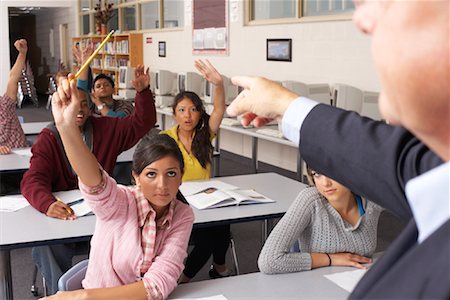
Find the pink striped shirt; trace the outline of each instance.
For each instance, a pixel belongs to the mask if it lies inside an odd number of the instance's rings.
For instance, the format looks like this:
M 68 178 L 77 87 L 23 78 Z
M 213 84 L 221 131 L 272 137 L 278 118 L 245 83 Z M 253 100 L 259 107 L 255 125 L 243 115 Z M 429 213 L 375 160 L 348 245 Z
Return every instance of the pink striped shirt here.
M 177 281 L 184 267 L 183 261 L 187 255 L 187 247 L 194 219 L 194 215 L 192 209 L 178 200 L 174 200 L 173 210 L 167 214 L 163 221 L 164 226 L 156 226 L 156 232 L 150 265 L 145 274 L 141 278 L 141 269 L 144 262 L 144 253 L 142 247 L 142 230 L 140 226 L 135 188 L 119 185 L 103 170 L 104 182 L 104 188 L 94 191 L 89 187 L 79 182 L 79 187 L 96 215 L 96 227 L 91 243 L 91 248 L 88 269 L 83 284 L 83 288 L 98 288 L 124 285 L 143 280 L 149 298 L 155 294 L 155 288 L 165 300 L 177 285 Z M 153 219 L 156 214 L 150 214 Z

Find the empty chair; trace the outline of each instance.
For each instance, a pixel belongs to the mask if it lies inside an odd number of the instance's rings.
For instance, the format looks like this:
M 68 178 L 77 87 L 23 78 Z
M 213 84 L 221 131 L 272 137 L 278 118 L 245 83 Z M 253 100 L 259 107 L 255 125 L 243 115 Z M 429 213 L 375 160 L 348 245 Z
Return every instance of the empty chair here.
M 89 260 L 88 259 L 81 261 L 75 265 L 62 275 L 58 281 L 58 291 L 70 291 L 75 290 L 82 289 L 82 285 L 81 283 L 85 276 L 87 269 Z
M 361 114 L 363 102 L 363 91 L 352 86 L 343 84 L 335 84 L 333 94 L 333 102 L 335 106 L 347 110 L 356 112 Z

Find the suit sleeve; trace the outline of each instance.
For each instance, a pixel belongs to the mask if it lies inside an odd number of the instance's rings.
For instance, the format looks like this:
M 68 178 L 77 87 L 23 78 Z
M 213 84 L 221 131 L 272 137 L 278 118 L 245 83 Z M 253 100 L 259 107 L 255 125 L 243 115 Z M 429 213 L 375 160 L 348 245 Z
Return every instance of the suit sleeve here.
M 334 179 L 349 188 L 354 192 L 367 198 L 390 210 L 400 217 L 407 220 L 411 218 L 412 214 L 405 195 L 405 185 L 411 179 L 441 164 L 442 160 L 409 132 L 402 128 L 390 126 L 382 122 L 374 121 L 368 118 L 362 117 L 355 113 L 346 111 L 325 105 L 316 105 L 308 115 L 301 126 L 299 147 L 302 157 L 313 169 Z

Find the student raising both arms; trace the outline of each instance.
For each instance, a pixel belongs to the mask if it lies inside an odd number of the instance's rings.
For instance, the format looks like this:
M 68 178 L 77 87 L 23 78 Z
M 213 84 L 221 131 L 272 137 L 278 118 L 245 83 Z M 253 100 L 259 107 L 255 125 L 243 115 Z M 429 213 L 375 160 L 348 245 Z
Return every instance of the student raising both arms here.
M 145 136 L 139 144 L 133 156 L 132 173 L 136 186 L 132 187 L 119 185 L 100 167 L 96 158 L 85 144 L 75 123 L 80 101 L 75 81 L 66 81 L 53 97 L 53 115 L 70 163 L 79 178 L 79 186 L 97 217 L 96 230 L 92 239 L 89 263 L 85 279 L 82 283 L 85 289 L 58 293 L 48 299 L 84 298 L 93 299 L 165 299 L 176 286 L 178 278 L 183 270 L 183 261 L 186 256 L 187 245 L 194 219 L 193 210 L 182 200 L 177 198 L 178 189 L 182 181 L 184 166 L 181 152 L 175 142 L 170 138 L 164 135 Z M 68 75 L 70 80 L 74 75 Z
M 268 274 L 295 272 L 331 265 L 350 266 L 365 268 L 362 264 L 371 262 L 370 256 L 374 253 L 376 247 L 378 219 L 383 208 L 353 193 L 346 187 L 331 179 L 308 168 L 309 180 L 316 186 L 302 190 L 287 212 L 272 231 L 261 252 L 258 261 L 259 270 Z M 298 241 L 299 251 L 291 251 L 292 246 Z

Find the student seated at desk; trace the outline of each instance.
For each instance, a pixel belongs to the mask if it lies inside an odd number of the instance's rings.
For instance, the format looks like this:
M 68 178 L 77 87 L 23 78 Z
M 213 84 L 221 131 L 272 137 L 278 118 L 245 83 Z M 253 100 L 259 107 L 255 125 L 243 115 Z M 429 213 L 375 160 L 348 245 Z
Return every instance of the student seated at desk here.
M 210 116 L 206 112 L 202 101 L 196 93 L 188 91 L 180 92 L 175 98 L 172 106 L 173 112 L 177 125 L 170 129 L 162 132 L 170 136 L 176 141 L 182 152 L 185 166 L 185 171 L 182 181 L 206 179 L 210 178 L 210 171 L 213 148 L 210 141 L 217 135 L 225 110 L 225 98 L 223 80 L 220 74 L 209 61 L 196 60 L 195 66 L 205 79 L 214 84 L 214 108 Z M 180 279 L 180 283 L 189 282 L 205 264 L 212 254 L 214 260 L 209 273 L 211 278 L 221 277 L 231 275 L 225 264 L 225 258 L 230 242 L 230 225 L 225 225 L 193 230 L 192 239 L 194 243 L 194 248 L 189 255 L 186 261 L 186 267 Z
M 25 65 L 27 50 L 27 41 L 24 39 L 19 39 L 14 44 L 15 48 L 19 51 L 17 58 L 10 72 L 5 94 L 0 97 L 0 154 L 2 155 L 11 153 L 11 148 L 19 148 L 28 147 L 27 141 L 23 130 L 20 124 L 16 111 L 18 87 L 18 83 L 21 77 L 22 71 Z
M 84 141 L 97 159 L 102 167 L 108 174 L 112 174 L 118 156 L 122 152 L 131 148 L 154 126 L 156 119 L 156 112 L 153 97 L 149 88 L 150 79 L 148 70 L 144 72 L 144 66 L 138 66 L 135 71 L 135 78 L 133 84 L 137 92 L 135 101 L 136 107 L 134 114 L 125 118 L 92 117 L 90 108 L 88 106 L 89 94 L 82 92 L 78 93 L 82 98 L 77 108 L 77 116 L 74 120 Z M 24 174 L 21 184 L 21 191 L 23 195 L 33 207 L 50 217 L 66 220 L 75 218 L 69 206 L 62 202 L 56 200 L 52 193 L 77 188 L 77 178 L 68 162 L 64 148 L 62 144 L 59 132 L 55 126 L 52 124 L 42 130 L 31 149 L 32 153 L 29 170 Z M 73 256 L 79 253 L 79 248 L 71 244 L 36 247 L 32 249 L 33 259 L 43 274 L 50 292 L 53 293 L 57 291 L 57 281 L 62 274 L 71 267 Z M 68 84 L 68 80 L 64 80 L 57 90 L 64 89 Z
M 103 299 L 166 299 L 177 285 L 177 281 L 184 267 L 183 262 L 187 254 L 187 246 L 194 219 L 194 213 L 183 197 L 177 198 L 178 189 L 181 184 L 184 167 L 183 157 L 175 141 L 166 135 L 148 135 L 140 141 L 133 156 L 133 169 L 132 174 L 136 184 L 134 187 L 119 185 L 101 168 L 96 158 L 84 142 L 75 123 L 78 107 L 82 98 L 78 96 L 75 83 L 71 83 L 70 88 L 57 90 L 59 95 L 53 102 L 53 115 L 70 163 L 78 177 L 80 190 L 96 215 L 96 229 L 92 239 L 89 263 L 86 276 L 82 283 L 85 290 L 58 293 L 52 298 Z
M 362 264 L 371 262 L 370 258 L 376 249 L 378 221 L 382 208 L 374 203 L 352 193 L 348 188 L 329 178 L 312 170 L 308 167 L 307 171 L 309 179 L 315 186 L 302 190 L 293 204 L 271 232 L 259 256 L 258 265 L 261 272 L 270 274 L 295 272 L 327 266 L 353 266 L 359 268 L 365 268 Z M 290 251 L 298 241 L 299 251 Z
M 132 102 L 127 100 L 119 100 L 112 98 L 115 91 L 115 84 L 111 77 L 105 74 L 98 74 L 92 82 L 92 75 L 90 67 L 83 70 L 78 78 L 78 87 L 88 92 L 92 89 L 91 99 L 95 106 L 94 112 L 96 115 L 112 117 L 125 117 L 132 114 L 134 111 L 134 107 Z M 79 65 L 83 65 L 85 61 L 89 58 L 94 51 L 93 44 L 89 41 L 83 49 L 74 46 L 73 50 Z

